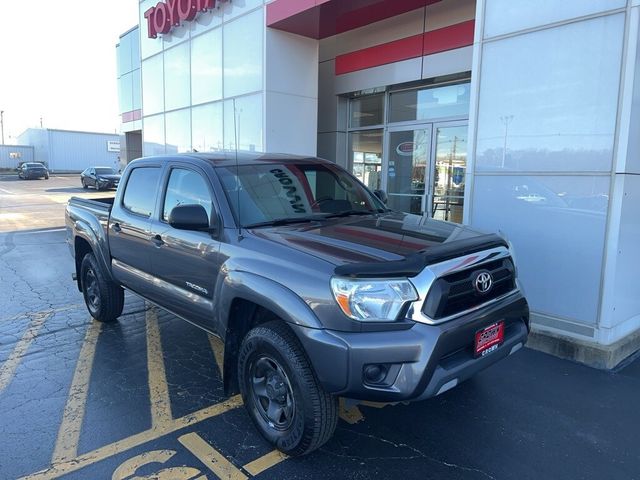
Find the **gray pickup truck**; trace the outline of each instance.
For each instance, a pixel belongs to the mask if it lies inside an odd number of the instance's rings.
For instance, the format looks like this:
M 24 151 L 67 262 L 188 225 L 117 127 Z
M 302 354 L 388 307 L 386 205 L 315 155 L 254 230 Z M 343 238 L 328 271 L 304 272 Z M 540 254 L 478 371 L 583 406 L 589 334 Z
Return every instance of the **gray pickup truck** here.
M 67 240 L 75 263 L 77 283 L 92 317 L 103 322 L 115 321 L 123 310 L 124 288 L 206 330 L 224 341 L 224 383 L 227 394 L 241 393 L 248 412 L 261 434 L 285 454 L 302 455 L 319 447 L 332 436 L 338 417 L 338 397 L 385 402 L 420 400 L 438 395 L 523 347 L 529 331 L 529 313 L 507 242 L 499 236 L 481 233 L 466 227 L 387 209 L 384 192 L 372 192 L 345 170 L 326 160 L 281 155 L 214 153 L 143 158 L 128 164 L 114 199 L 70 199 L 66 211 Z

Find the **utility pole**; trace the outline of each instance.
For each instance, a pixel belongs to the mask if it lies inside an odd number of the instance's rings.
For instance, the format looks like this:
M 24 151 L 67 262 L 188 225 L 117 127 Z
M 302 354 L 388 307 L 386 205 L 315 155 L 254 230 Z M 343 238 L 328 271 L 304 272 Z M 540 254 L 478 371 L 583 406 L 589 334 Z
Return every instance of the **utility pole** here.
M 1 144 L 4 145 L 4 123 L 3 118 L 4 110 L 3 110 L 1 111 L 0 112 L 0 120 L 1 138 Z
M 40 128 L 43 128 L 43 120 L 41 115 L 40 120 Z
M 505 130 L 504 137 L 502 157 L 501 167 L 504 168 L 505 164 L 507 144 L 508 131 L 509 125 L 513 119 L 514 117 L 513 115 L 510 115 L 506 116 L 501 116 L 500 119 L 505 126 Z

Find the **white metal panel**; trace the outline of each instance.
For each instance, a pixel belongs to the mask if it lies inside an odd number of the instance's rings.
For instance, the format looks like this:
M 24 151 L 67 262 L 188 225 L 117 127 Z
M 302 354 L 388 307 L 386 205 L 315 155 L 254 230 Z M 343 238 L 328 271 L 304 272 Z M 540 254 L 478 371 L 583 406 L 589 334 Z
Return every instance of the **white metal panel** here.
M 621 137 L 626 134 L 628 141 L 626 151 L 620 148 L 617 172 L 640 174 L 640 7 L 633 7 L 631 11 L 628 34 L 628 46 L 629 54 L 627 58 L 626 79 L 624 88 L 623 109 L 621 113 Z
M 426 14 L 426 24 L 425 31 L 430 31 L 435 30 L 459 23 L 475 19 L 476 4 L 475 0 L 443 0 L 427 7 Z
M 339 94 L 377 87 L 397 84 L 421 79 L 422 71 L 422 57 L 421 57 L 398 62 L 392 63 L 337 76 L 335 82 L 335 93 Z
M 316 40 L 269 28 L 266 31 L 266 57 L 265 61 L 266 77 L 266 90 L 314 98 L 318 97 L 318 44 Z
M 460 48 L 430 55 L 423 57 L 422 78 L 429 78 L 468 71 L 472 70 L 473 50 L 473 46 L 468 46 Z
M 487 0 L 485 14 L 485 28 L 484 33 L 486 38 L 550 24 L 623 7 L 626 5 L 626 0 L 547 0 L 525 1 L 501 0 Z
M 612 221 L 608 239 L 609 246 L 603 294 L 600 341 L 606 344 L 611 344 L 630 333 L 640 328 L 640 283 L 637 279 L 640 262 L 640 220 L 638 214 L 638 208 L 640 204 L 640 175 L 620 174 L 616 175 L 611 213 L 618 221 Z
M 266 112 L 265 139 L 267 152 L 273 152 L 315 156 L 317 151 L 317 99 L 268 91 L 266 95 Z
M 120 137 L 116 134 L 108 134 L 53 130 L 48 130 L 50 151 L 49 169 L 55 171 L 79 172 L 90 166 L 99 165 L 117 167 L 118 163 L 119 152 L 108 152 L 107 141 L 119 141 Z
M 597 320 L 609 190 L 609 176 L 531 175 L 476 175 L 473 196 L 473 210 L 471 216 L 471 224 L 486 231 L 503 231 L 514 245 L 519 274 L 533 311 L 573 320 L 578 323 L 594 325 Z
M 352 30 L 325 39 L 320 42 L 320 62 L 332 59 L 339 55 L 390 42 L 423 33 L 424 29 L 424 7 Z

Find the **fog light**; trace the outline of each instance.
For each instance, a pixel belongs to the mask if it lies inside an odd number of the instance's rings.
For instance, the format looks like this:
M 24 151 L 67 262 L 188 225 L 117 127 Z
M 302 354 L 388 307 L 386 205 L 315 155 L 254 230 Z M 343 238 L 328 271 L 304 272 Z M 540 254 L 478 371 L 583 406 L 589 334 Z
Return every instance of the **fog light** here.
M 364 367 L 363 372 L 365 383 L 370 384 L 379 384 L 383 382 L 386 377 L 388 370 L 387 366 L 383 364 L 369 364 Z

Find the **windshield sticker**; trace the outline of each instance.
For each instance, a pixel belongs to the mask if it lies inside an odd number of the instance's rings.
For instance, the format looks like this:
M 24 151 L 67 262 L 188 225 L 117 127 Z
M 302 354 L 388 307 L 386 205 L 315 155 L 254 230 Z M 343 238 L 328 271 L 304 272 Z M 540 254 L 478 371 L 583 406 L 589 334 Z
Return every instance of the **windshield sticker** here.
M 298 193 L 298 188 L 294 184 L 294 182 L 286 172 L 280 169 L 272 169 L 270 171 L 278 180 L 282 186 L 295 213 L 308 213 L 302 202 L 302 197 L 296 193 Z

